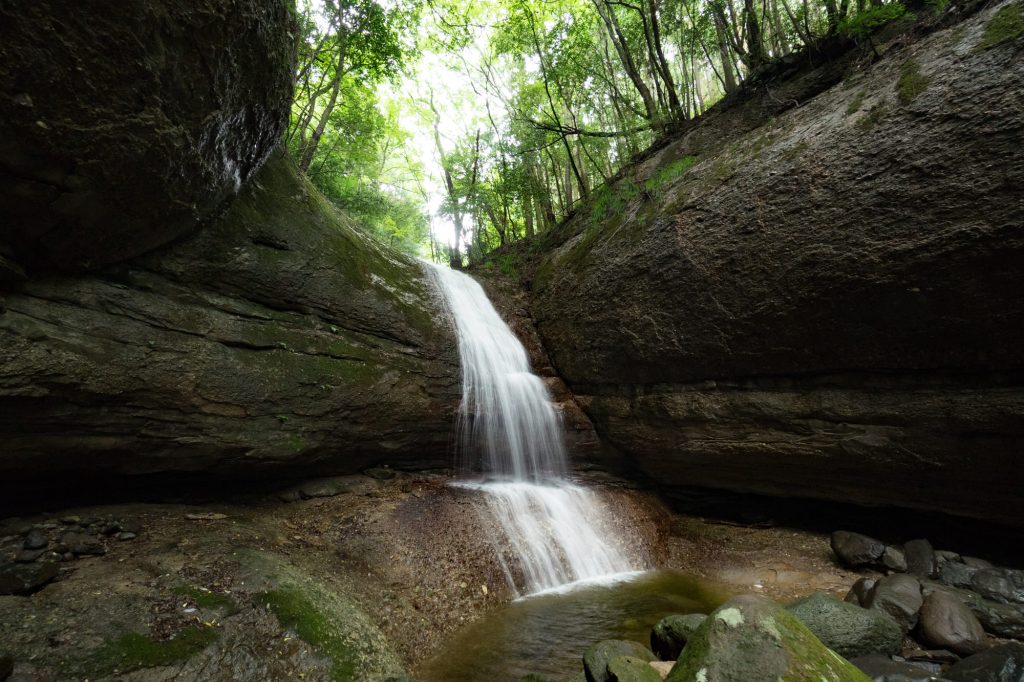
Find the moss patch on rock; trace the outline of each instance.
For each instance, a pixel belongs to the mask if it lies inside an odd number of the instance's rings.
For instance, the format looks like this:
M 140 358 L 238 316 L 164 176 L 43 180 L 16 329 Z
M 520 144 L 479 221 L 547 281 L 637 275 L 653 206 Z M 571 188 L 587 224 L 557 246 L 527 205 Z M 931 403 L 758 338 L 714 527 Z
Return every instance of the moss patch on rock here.
M 732 599 L 710 615 L 688 642 L 680 658 L 667 678 L 669 682 L 692 682 L 699 679 L 705 682 L 721 682 L 743 679 L 779 679 L 788 682 L 867 682 L 868 678 L 853 665 L 825 646 L 798 619 L 770 600 L 754 596 L 743 596 Z
M 322 652 L 332 660 L 331 678 L 337 682 L 343 682 L 355 679 L 356 661 L 354 652 L 337 633 L 331 620 L 300 592 L 294 589 L 272 590 L 260 596 L 260 600 L 267 605 L 283 626 L 295 630 L 299 637 Z
M 983 51 L 1010 41 L 1017 40 L 1024 36 L 1024 3 L 1016 2 L 1001 8 L 986 25 L 981 39 L 974 48 L 975 52 Z
M 94 675 L 99 676 L 127 672 L 140 669 L 167 665 L 184 660 L 198 653 L 217 640 L 219 635 L 214 628 L 203 626 L 188 626 L 170 639 L 161 641 L 139 633 L 130 633 L 105 643 L 86 663 L 85 668 Z
M 257 603 L 266 605 L 283 627 L 293 631 L 305 642 L 331 661 L 329 678 L 335 682 L 347 682 L 403 674 L 403 666 L 385 636 L 373 623 L 361 605 L 347 593 L 344 585 L 323 583 L 300 568 L 263 553 L 247 554 L 246 561 L 267 581 L 269 589 L 256 596 Z
M 899 78 L 897 84 L 897 92 L 900 102 L 907 105 L 927 88 L 930 82 L 929 78 L 921 73 L 919 65 L 911 59 L 902 65 Z

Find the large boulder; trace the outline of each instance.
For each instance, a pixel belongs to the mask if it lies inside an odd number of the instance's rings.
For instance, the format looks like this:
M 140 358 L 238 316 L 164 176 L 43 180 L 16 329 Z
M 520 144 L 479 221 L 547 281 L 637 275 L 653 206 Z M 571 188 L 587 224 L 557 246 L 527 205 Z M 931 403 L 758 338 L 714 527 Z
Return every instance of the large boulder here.
M 56 577 L 59 571 L 59 566 L 56 562 L 46 561 L 45 562 L 15 563 L 0 565 L 0 595 L 15 595 L 28 594 L 37 590 Z
M 859 52 L 790 78 L 745 91 L 661 145 L 577 210 L 570 221 L 541 237 L 539 263 L 530 279 L 534 316 L 550 356 L 601 434 L 624 458 L 667 492 L 686 486 L 926 509 L 1024 525 L 1024 499 L 1019 490 L 1018 454 L 1024 447 L 1024 395 L 1018 379 L 1024 358 L 1024 263 L 1024 149 L 1019 140 L 1019 115 L 1024 108 L 1024 61 L 1013 58 L 1020 41 L 979 48 L 980 35 L 1005 2 L 992 4 L 957 26 L 913 39 L 865 69 Z M 898 83 L 909 68 L 927 85 L 913 98 L 900 98 Z
M 669 682 L 730 682 L 741 680 L 752 682 L 782 679 L 792 682 L 819 682 L 824 679 L 834 682 L 867 682 L 868 678 L 848 661 L 826 647 L 794 616 L 770 600 L 755 596 L 740 596 L 727 602 L 711 614 L 690 640 L 667 678 Z
M 1001 645 L 967 658 L 954 665 L 946 672 L 946 676 L 953 682 L 1020 682 L 1024 677 L 1024 644 L 1014 642 Z
M 673 614 L 661 619 L 651 631 L 651 648 L 655 654 L 664 661 L 672 661 L 676 660 L 688 640 L 704 621 L 708 617 L 703 614 Z
M 896 621 L 904 634 L 916 625 L 919 611 L 923 602 L 922 591 L 920 582 L 911 576 L 903 574 L 895 574 L 880 579 L 870 591 L 864 604 L 866 608 L 876 610 L 888 615 Z
M 0 215 L 0 264 L 8 276 L 21 270 L 95 268 L 143 253 L 185 234 L 219 214 L 260 167 L 281 137 L 290 107 L 294 62 L 294 17 L 286 2 L 278 0 L 131 0 L 81 0 L 70 10 L 66 3 L 50 0 L 0 5 Z
M 623 657 L 646 662 L 657 660 L 656 656 L 640 643 L 627 640 L 602 640 L 588 647 L 583 656 L 584 671 L 587 682 L 614 682 L 612 675 L 609 671 L 609 665 L 612 661 Z M 623 669 L 631 666 L 622 663 Z
M 886 549 L 884 543 L 865 535 L 853 532 L 840 530 L 832 533 L 830 540 L 831 548 L 841 563 L 847 566 L 856 567 L 873 564 L 881 558 Z
M 1006 604 L 986 599 L 973 591 L 944 585 L 936 583 L 926 583 L 923 589 L 925 597 L 937 591 L 952 594 L 961 600 L 971 610 L 981 623 L 985 631 L 1000 637 L 1020 639 L 1024 639 L 1024 604 Z
M 945 649 L 961 655 L 970 655 L 983 650 L 987 645 L 987 639 L 982 625 L 967 606 L 957 597 L 949 593 L 936 591 L 928 595 L 924 600 L 920 610 L 917 631 L 919 638 L 926 644 L 938 649 Z
M 189 477 L 183 486 L 210 480 L 322 473 L 354 473 L 376 464 L 418 468 L 450 467 L 449 442 L 460 390 L 456 342 L 433 283 L 419 262 L 376 245 L 302 179 L 289 159 L 278 155 L 264 166 L 223 219 L 176 244 L 94 275 L 27 280 L 5 297 L 0 326 L 0 502 L 9 503 L 41 486 L 64 484 L 96 497 L 100 488 L 172 474 Z
M 847 658 L 877 654 L 893 655 L 899 652 L 902 641 L 901 627 L 888 615 L 875 610 L 866 609 L 841 601 L 822 592 L 800 599 L 785 608 L 797 618 L 829 648 Z

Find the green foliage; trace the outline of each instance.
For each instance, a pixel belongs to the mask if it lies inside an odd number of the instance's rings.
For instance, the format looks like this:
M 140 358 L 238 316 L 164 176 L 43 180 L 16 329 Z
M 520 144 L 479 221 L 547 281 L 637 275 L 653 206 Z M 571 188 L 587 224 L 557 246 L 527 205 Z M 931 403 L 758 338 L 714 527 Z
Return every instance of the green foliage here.
M 904 104 L 908 104 L 927 88 L 930 79 L 922 74 L 917 63 L 911 59 L 902 65 L 899 78 L 897 82 L 897 92 L 900 102 Z
M 903 4 L 897 3 L 870 7 L 840 22 L 839 27 L 839 33 L 855 38 L 863 38 L 869 36 L 883 26 L 908 14 Z
M 172 639 L 159 641 L 138 633 L 130 633 L 104 644 L 92 658 L 87 667 L 96 675 L 109 675 L 116 672 L 123 673 L 138 669 L 169 665 L 186 659 L 197 653 L 216 641 L 219 635 L 213 628 L 202 626 L 190 626 L 177 633 Z
M 602 187 L 596 194 L 591 207 L 591 220 L 596 223 L 624 212 L 629 203 L 638 197 L 641 192 L 640 187 L 626 178 L 613 185 Z
M 983 51 L 1010 41 L 1017 40 L 1024 36 L 1024 2 L 1015 2 L 1000 9 L 987 24 L 981 39 L 974 48 L 975 52 Z
M 661 168 L 651 177 L 646 180 L 644 184 L 647 189 L 652 190 L 659 189 L 664 185 L 682 176 L 697 160 L 695 156 L 685 156 Z
M 379 83 L 399 76 L 406 60 L 417 54 L 411 35 L 419 17 L 416 3 L 389 4 L 370 0 L 327 0 L 318 12 L 309 4 L 301 22 L 304 37 L 300 43 L 296 90 L 286 143 L 293 156 L 317 189 L 373 236 L 401 250 L 416 254 L 427 238 L 428 222 L 421 195 L 404 186 L 409 164 L 395 163 L 395 152 L 405 145 L 409 136 L 399 123 L 400 110 L 380 102 L 377 91 Z
M 260 598 L 275 615 L 282 626 L 294 630 L 301 639 L 319 650 L 332 660 L 331 679 L 337 682 L 349 682 L 355 679 L 356 662 L 355 654 L 340 635 L 328 617 L 322 612 L 304 595 L 296 589 L 280 589 L 265 593 Z

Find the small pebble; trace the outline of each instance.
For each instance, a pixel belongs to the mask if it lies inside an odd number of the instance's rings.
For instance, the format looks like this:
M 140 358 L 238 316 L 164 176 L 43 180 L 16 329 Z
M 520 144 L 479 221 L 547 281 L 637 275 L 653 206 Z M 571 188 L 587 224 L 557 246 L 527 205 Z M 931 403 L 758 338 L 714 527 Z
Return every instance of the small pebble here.
M 121 541 L 127 541 L 135 539 L 137 537 L 135 533 L 127 532 L 122 532 L 117 535 L 117 539 Z

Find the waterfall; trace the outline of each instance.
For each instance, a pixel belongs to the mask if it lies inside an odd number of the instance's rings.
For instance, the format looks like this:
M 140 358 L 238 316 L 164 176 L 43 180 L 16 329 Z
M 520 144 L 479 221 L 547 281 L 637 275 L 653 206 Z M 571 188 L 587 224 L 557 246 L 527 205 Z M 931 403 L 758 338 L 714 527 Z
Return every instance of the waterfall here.
M 573 483 L 567 477 L 568 463 L 561 422 L 544 382 L 532 372 L 526 350 L 495 310 L 480 284 L 466 274 L 441 266 L 428 264 L 455 322 L 463 379 L 459 424 L 461 438 L 459 456 L 463 470 L 479 470 L 484 480 L 460 484 L 484 493 L 488 510 L 515 556 L 515 567 L 501 560 L 513 592 L 530 594 L 581 581 L 589 581 L 636 570 L 611 541 L 615 536 L 611 520 L 596 493 Z

